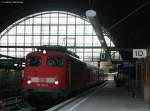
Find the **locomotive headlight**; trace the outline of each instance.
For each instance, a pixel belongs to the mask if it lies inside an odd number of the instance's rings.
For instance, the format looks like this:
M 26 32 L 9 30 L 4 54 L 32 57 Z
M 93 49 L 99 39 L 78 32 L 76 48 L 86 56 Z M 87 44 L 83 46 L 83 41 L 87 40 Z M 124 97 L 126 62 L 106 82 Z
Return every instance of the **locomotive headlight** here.
M 55 80 L 54 84 L 57 85 L 59 84 L 59 81 L 57 80 Z
M 29 80 L 31 79 L 27 80 L 27 84 L 31 84 L 31 80 Z
M 46 54 L 46 50 L 43 50 L 43 54 Z

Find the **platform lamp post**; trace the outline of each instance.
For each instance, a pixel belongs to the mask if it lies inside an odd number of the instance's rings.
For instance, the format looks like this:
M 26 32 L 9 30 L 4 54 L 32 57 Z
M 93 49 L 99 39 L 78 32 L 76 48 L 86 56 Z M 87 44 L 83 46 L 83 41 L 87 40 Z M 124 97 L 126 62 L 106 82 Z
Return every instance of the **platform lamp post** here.
M 86 15 L 89 19 L 90 16 L 91 18 L 96 17 L 96 11 L 92 9 L 86 11 Z
M 97 35 L 100 42 L 105 51 L 107 60 L 111 61 L 111 56 L 108 50 L 107 51 L 108 48 L 106 42 L 104 38 L 103 32 L 101 26 L 101 24 L 100 24 L 95 10 L 91 9 L 89 10 L 87 10 L 85 14 L 86 14 L 86 16 L 89 20 L 95 31 L 96 35 Z

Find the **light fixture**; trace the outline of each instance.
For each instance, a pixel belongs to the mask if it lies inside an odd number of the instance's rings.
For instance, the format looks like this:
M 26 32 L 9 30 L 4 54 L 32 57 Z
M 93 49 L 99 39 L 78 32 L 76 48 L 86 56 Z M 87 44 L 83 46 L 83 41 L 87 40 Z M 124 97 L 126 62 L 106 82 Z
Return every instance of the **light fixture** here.
M 14 64 L 15 67 L 19 66 L 17 65 L 19 64 Z
M 43 50 L 43 54 L 46 54 L 46 50 Z
M 86 11 L 86 16 L 89 17 L 95 17 L 96 15 L 96 11 L 91 9 Z
M 27 80 L 27 84 L 31 84 L 31 80 Z
M 57 85 L 59 84 L 59 81 L 57 80 L 55 80 L 54 84 Z
M 24 63 L 23 65 L 22 63 L 22 67 L 25 67 Z

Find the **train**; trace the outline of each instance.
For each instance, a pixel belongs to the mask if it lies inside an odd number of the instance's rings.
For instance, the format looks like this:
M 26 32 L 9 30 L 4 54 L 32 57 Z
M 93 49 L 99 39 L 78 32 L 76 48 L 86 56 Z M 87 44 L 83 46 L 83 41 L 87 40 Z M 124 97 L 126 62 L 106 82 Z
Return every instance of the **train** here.
M 136 62 L 132 60 L 133 61 L 125 61 L 121 64 L 118 65 L 118 73 L 119 74 L 115 75 L 114 79 L 116 84 L 116 86 L 121 87 L 127 87 L 131 89 L 134 89 L 135 85 L 135 82 L 134 82 L 136 79 L 135 75 L 136 73 Z
M 22 70 L 23 68 L 21 67 L 21 63 L 20 59 L 2 58 L 4 59 L 0 59 L 0 86 L 1 88 L 0 93 L 7 92 L 17 92 L 21 90 L 21 77 L 23 70 Z
M 101 81 L 100 77 L 99 68 L 95 66 L 91 65 L 88 64 L 80 60 L 78 56 L 75 54 L 67 50 L 66 48 L 62 47 L 57 48 L 59 47 L 54 48 L 50 47 L 46 47 L 38 49 L 37 50 L 37 51 L 30 52 L 26 57 L 26 61 L 25 65 L 24 72 L 22 79 L 22 90 L 23 94 L 25 97 L 34 96 L 39 96 L 44 95 L 53 98 L 63 97 L 73 92 L 75 92 L 82 89 L 87 88 L 100 83 Z

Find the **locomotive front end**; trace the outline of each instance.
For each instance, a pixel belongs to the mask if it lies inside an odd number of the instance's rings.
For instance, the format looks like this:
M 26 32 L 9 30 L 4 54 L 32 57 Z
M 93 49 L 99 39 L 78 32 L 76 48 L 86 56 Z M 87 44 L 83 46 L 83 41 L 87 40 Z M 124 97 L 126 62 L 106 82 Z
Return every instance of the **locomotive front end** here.
M 53 52 L 49 52 L 46 54 L 44 54 L 39 52 L 35 52 L 33 53 L 28 55 L 26 61 L 26 66 L 24 70 L 24 75 L 22 85 L 23 91 L 25 95 L 44 95 L 42 94 L 49 96 L 63 95 L 67 86 L 66 82 L 67 80 L 67 74 L 66 76 L 67 71 L 66 64 L 66 60 L 63 54 L 61 53 Z

